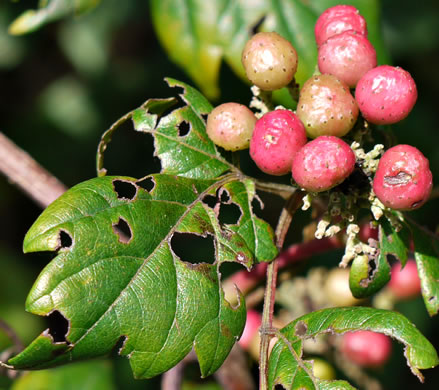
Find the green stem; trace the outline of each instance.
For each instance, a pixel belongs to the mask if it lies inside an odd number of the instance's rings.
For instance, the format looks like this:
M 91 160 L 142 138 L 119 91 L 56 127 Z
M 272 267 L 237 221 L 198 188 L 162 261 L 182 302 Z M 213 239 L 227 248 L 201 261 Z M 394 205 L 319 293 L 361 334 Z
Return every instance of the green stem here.
M 252 178 L 255 183 L 257 189 L 261 191 L 270 193 L 278 195 L 287 200 L 297 191 L 297 188 L 291 185 L 280 184 L 276 183 L 259 180 Z
M 272 327 L 275 298 L 275 294 L 277 279 L 278 264 L 275 258 L 267 267 L 267 277 L 263 311 L 262 316 L 261 334 L 260 355 L 260 390 L 267 390 L 268 365 L 269 347 L 270 341 L 273 336 Z M 275 234 L 276 238 L 276 245 L 279 251 L 282 249 L 286 235 L 295 212 L 300 206 L 304 193 L 301 191 L 295 191 L 289 198 L 281 212 Z

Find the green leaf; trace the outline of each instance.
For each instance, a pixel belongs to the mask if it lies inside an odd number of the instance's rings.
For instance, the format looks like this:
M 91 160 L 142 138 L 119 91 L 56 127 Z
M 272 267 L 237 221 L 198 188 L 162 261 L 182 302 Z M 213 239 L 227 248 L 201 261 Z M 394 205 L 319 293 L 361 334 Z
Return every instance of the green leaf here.
M 138 181 L 124 177 L 99 177 L 73 187 L 49 206 L 36 221 L 24 239 L 24 252 L 56 251 L 57 255 L 42 272 L 28 295 L 25 308 L 33 314 L 46 315 L 58 310 L 70 324 L 65 340 L 54 342 L 49 330 L 45 331 L 23 351 L 8 362 L 18 369 L 39 369 L 79 359 L 90 358 L 108 353 L 123 339 L 120 354 L 128 357 L 136 378 L 147 378 L 157 375 L 171 368 L 194 348 L 199 360 L 203 377 L 213 373 L 223 362 L 244 327 L 246 312 L 242 295 L 238 307 L 232 307 L 225 299 L 220 283 L 221 275 L 219 269 L 222 263 L 233 261 L 250 268 L 254 260 L 271 260 L 276 254 L 272 231 L 267 223 L 256 219 L 251 208 L 254 192 L 252 183 L 240 181 L 232 174 L 215 180 L 201 180 L 158 174 Z M 215 262 L 193 264 L 182 261 L 173 250 L 172 237 L 179 232 L 214 237 Z M 218 219 L 223 194 L 239 208 L 241 215 L 236 224 L 221 224 Z M 207 203 L 206 197 L 216 197 L 217 203 L 212 209 Z
M 421 281 L 422 295 L 428 312 L 430 316 L 436 315 L 439 310 L 439 245 L 438 238 L 431 233 L 426 231 L 415 224 L 411 222 L 410 227 L 413 233 L 414 247 L 414 253 L 419 276 Z
M 378 256 L 369 258 L 367 255 L 361 256 L 357 256 L 352 263 L 349 275 L 349 284 L 351 292 L 355 298 L 364 298 L 370 296 L 378 291 L 388 283 L 390 279 L 390 267 L 385 255 L 379 252 Z
M 380 0 L 355 0 L 349 1 L 321 0 L 257 0 L 247 1 L 243 0 L 231 1 L 222 0 L 207 2 L 199 0 L 189 2 L 181 0 L 176 1 L 166 0 L 152 0 L 151 4 L 153 23 L 159 39 L 173 61 L 183 68 L 209 98 L 217 98 L 219 94 L 218 81 L 220 66 L 223 59 L 237 75 L 247 81 L 241 62 L 242 50 L 252 31 L 260 21 L 264 20 L 261 29 L 269 31 L 275 31 L 282 35 L 294 45 L 298 53 L 299 63 L 296 79 L 301 84 L 313 74 L 317 64 L 317 51 L 314 35 L 314 26 L 319 14 L 328 7 L 338 4 L 352 4 L 357 7 L 368 22 L 369 38 L 376 49 L 379 63 L 389 63 L 389 57 L 383 42 L 380 26 Z M 286 98 L 284 94 L 280 99 L 290 102 L 291 98 Z
M 152 134 L 155 142 L 155 155 L 160 159 L 162 167 L 162 173 L 177 175 L 192 178 L 215 178 L 227 171 L 236 171 L 235 167 L 224 159 L 219 153 L 214 144 L 207 135 L 203 116 L 209 113 L 212 108 L 210 104 L 198 91 L 186 84 L 169 78 L 168 82 L 171 87 L 179 87 L 183 88 L 182 100 L 187 104 L 173 111 L 169 114 L 160 118 L 157 123 L 157 117 L 149 111 L 149 107 L 142 107 L 134 111 L 133 116 L 134 128 L 138 131 Z M 182 135 L 181 130 L 186 126 L 189 132 Z
M 47 370 L 35 372 L 29 372 L 18 378 L 11 387 L 11 390 L 79 390 L 110 390 L 117 389 L 113 382 L 112 365 L 107 361 L 94 361 L 90 362 L 73 364 L 63 367 Z
M 400 261 L 402 265 L 405 265 L 408 257 L 408 253 L 410 246 L 411 233 L 407 225 L 401 222 L 401 228 L 398 232 L 385 217 L 380 219 L 379 236 L 379 247 L 381 256 L 393 255 Z
M 431 368 L 439 364 L 439 360 L 436 350 L 411 322 L 401 314 L 390 311 L 365 307 L 346 307 L 325 309 L 307 314 L 295 320 L 280 331 L 280 336 L 271 353 L 269 360 L 269 373 L 268 377 L 269 389 L 273 388 L 276 384 L 280 384 L 287 389 L 320 389 L 337 388 L 332 381 L 320 381 L 313 377 L 310 363 L 302 359 L 304 340 L 314 338 L 322 333 L 341 334 L 346 332 L 360 330 L 368 330 L 385 334 L 404 344 L 405 349 L 404 353 L 411 371 L 422 381 L 423 377 L 419 370 Z M 340 385 L 342 389 L 352 389 L 350 385 L 346 383 Z
M 44 25 L 51 22 L 58 20 L 71 14 L 82 14 L 94 8 L 99 4 L 100 0 L 48 0 L 46 1 L 40 1 L 40 6 L 38 10 L 28 10 L 21 14 L 18 18 L 13 21 L 9 27 L 9 33 L 13 35 L 21 35 L 35 31 Z
M 209 98 L 217 98 L 219 94 L 218 83 L 219 70 L 223 57 L 234 71 L 244 77 L 244 72 L 240 61 L 242 49 L 248 39 L 252 26 L 256 25 L 265 13 L 267 4 L 266 0 L 245 0 L 229 1 L 225 0 L 209 1 L 197 0 L 188 2 L 183 0 L 151 0 L 152 18 L 156 32 L 162 44 L 168 52 L 169 57 L 186 71 Z

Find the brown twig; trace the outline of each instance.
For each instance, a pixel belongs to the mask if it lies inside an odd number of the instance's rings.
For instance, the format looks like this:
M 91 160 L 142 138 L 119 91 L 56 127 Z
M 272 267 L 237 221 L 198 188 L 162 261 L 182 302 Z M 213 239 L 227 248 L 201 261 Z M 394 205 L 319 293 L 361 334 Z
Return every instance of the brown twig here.
M 66 191 L 67 189 L 63 184 L 40 165 L 27 153 L 21 149 L 10 140 L 0 131 L 0 170 L 8 179 L 22 190 L 39 205 L 44 208 Z
M 260 355 L 260 390 L 268 390 L 267 378 L 268 374 L 268 365 L 269 345 L 272 335 L 269 331 L 272 329 L 275 294 L 277 279 L 278 263 L 276 259 L 267 266 L 267 278 L 262 317 Z M 303 191 L 296 191 L 287 201 L 281 213 L 275 234 L 276 240 L 276 245 L 279 251 L 282 249 L 286 235 L 295 212 L 301 203 L 303 195 Z

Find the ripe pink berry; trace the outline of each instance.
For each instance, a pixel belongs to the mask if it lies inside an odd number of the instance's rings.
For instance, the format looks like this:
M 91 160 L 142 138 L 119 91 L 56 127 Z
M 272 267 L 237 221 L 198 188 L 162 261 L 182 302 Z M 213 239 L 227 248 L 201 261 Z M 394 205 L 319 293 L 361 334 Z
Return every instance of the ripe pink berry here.
M 400 299 L 408 299 L 413 298 L 419 296 L 421 289 L 421 283 L 418 275 L 416 263 L 413 259 L 409 259 L 403 269 L 401 269 L 401 264 L 398 262 L 393 265 L 391 271 L 391 278 L 388 284 L 389 288 L 396 297 Z
M 365 119 L 372 123 L 380 125 L 391 124 L 398 122 L 407 117 L 417 100 L 417 90 L 415 82 L 409 73 L 401 68 L 387 65 L 382 65 L 368 71 L 359 81 L 356 88 L 355 95 L 357 101 L 361 112 Z
M 380 201 L 387 207 L 397 210 L 412 210 L 418 208 L 424 204 L 430 195 L 432 187 L 432 174 L 429 168 L 429 160 L 416 148 L 409 145 L 397 145 L 387 150 L 381 158 L 378 165 L 373 182 L 373 190 Z
M 315 29 L 314 30 L 317 46 L 319 46 L 332 36 L 342 33 L 344 31 L 353 30 L 367 38 L 367 27 L 365 19 L 360 15 L 359 11 L 355 7 L 347 5 L 337 5 L 326 10 L 320 15 L 315 25 Z
M 254 84 L 263 90 L 275 90 L 286 86 L 291 82 L 297 70 L 298 60 L 297 52 L 290 42 L 275 32 L 261 32 L 254 35 L 246 44 L 242 53 L 242 62 L 248 79 Z
M 363 242 L 367 243 L 369 239 L 378 240 L 378 228 L 371 225 L 373 224 L 370 223 L 366 223 L 360 226 L 360 231 L 358 235 L 358 238 Z
M 351 88 L 355 87 L 358 82 L 365 73 L 377 65 L 376 51 L 373 46 L 366 37 L 352 30 L 349 30 L 333 36 L 328 39 L 319 47 L 318 56 L 318 64 L 320 72 L 324 74 L 332 74 L 344 82 Z
M 344 181 L 352 172 L 355 166 L 355 154 L 346 142 L 337 137 L 331 136 L 321 136 L 308 143 L 294 156 L 292 167 L 292 174 L 293 178 L 300 187 L 312 192 L 319 192 L 328 190 Z
M 249 309 L 247 312 L 246 322 L 245 327 L 242 334 L 240 339 L 238 342 L 243 349 L 248 349 L 253 339 L 259 335 L 258 331 L 262 323 L 262 317 L 260 313 L 254 310 Z
M 256 123 L 250 145 L 250 155 L 256 164 L 263 172 L 274 175 L 282 175 L 290 172 L 293 159 L 296 154 L 305 144 L 307 140 L 305 130 L 303 124 L 294 113 L 288 110 L 280 109 L 265 113 Z
M 348 332 L 343 335 L 342 344 L 342 351 L 346 358 L 362 366 L 369 367 L 377 367 L 383 365 L 389 358 L 391 354 L 392 346 L 390 338 L 383 334 L 370 331 L 358 331 L 354 332 Z
M 347 85 L 332 75 L 327 74 L 314 76 L 305 82 L 301 90 L 297 107 L 297 115 L 304 124 L 308 137 L 315 138 L 322 135 L 332 135 L 341 137 L 347 134 L 353 127 L 357 119 L 359 111 L 357 104 L 351 94 Z
M 225 103 L 218 106 L 212 110 L 207 119 L 206 131 L 210 139 L 217 145 L 222 147 L 227 150 L 240 150 L 248 148 L 255 124 L 257 119 L 251 110 L 245 106 L 237 103 Z

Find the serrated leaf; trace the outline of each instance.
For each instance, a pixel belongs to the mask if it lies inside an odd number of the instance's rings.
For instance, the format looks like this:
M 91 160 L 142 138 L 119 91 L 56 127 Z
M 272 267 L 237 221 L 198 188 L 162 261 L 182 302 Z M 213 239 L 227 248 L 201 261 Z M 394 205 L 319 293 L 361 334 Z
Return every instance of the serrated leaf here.
M 390 279 L 390 267 L 385 255 L 380 252 L 377 256 L 369 258 L 367 255 L 361 256 L 357 256 L 352 263 L 349 275 L 349 284 L 351 292 L 355 298 L 365 298 L 370 296 L 378 291 L 388 283 Z
M 410 227 L 413 234 L 414 248 L 415 246 L 414 253 L 419 277 L 421 281 L 422 296 L 428 312 L 430 316 L 436 315 L 439 310 L 439 243 L 438 238 L 431 233 L 428 233 L 411 222 Z
M 35 31 L 46 24 L 60 19 L 70 14 L 82 14 L 94 8 L 99 4 L 100 0 L 48 0 L 40 2 L 40 7 L 36 10 L 28 10 L 22 13 L 18 18 L 13 21 L 9 27 L 9 33 L 13 35 L 21 35 Z
M 213 179 L 228 171 L 236 171 L 235 167 L 224 159 L 217 150 L 215 145 L 207 135 L 203 115 L 208 114 L 212 108 L 210 104 L 198 91 L 186 84 L 169 78 L 168 82 L 171 87 L 179 87 L 183 88 L 182 98 L 187 104 L 160 118 L 156 125 L 151 127 L 151 114 L 148 107 L 142 107 L 134 111 L 133 116 L 134 128 L 138 131 L 152 134 L 154 138 L 155 154 L 161 161 L 162 173 L 177 175 L 192 178 Z M 183 135 L 179 132 L 182 125 L 188 127 L 188 133 Z
M 439 364 L 439 360 L 436 350 L 411 322 L 401 314 L 390 311 L 366 307 L 346 307 L 325 309 L 307 314 L 295 320 L 280 331 L 282 335 L 273 348 L 269 360 L 268 388 L 272 389 L 276 384 L 280 384 L 287 389 L 320 389 L 333 388 L 330 381 L 320 381 L 313 377 L 311 367 L 302 358 L 304 340 L 312 338 L 324 333 L 341 334 L 349 331 L 368 330 L 385 334 L 404 344 L 404 353 L 410 368 L 415 375 L 422 381 L 423 377 L 419 370 L 431 368 Z M 340 388 L 351 388 L 347 383 Z
M 159 174 L 142 179 L 147 191 L 134 179 L 123 177 L 99 177 L 73 187 L 49 206 L 36 221 L 25 237 L 24 252 L 57 251 L 57 255 L 40 274 L 27 298 L 26 309 L 34 314 L 47 315 L 57 310 L 70 323 L 66 340 L 55 342 L 47 329 L 23 351 L 8 362 L 18 369 L 38 369 L 75 360 L 108 354 L 121 338 L 124 343 L 119 353 L 129 357 L 134 374 L 138 378 L 152 377 L 173 367 L 194 347 L 203 376 L 209 375 L 220 366 L 244 328 L 246 312 L 242 295 L 238 307 L 234 308 L 226 301 L 220 283 L 219 267 L 223 262 L 234 261 L 250 267 L 254 260 L 270 259 L 276 255 L 272 232 L 267 224 L 263 230 L 255 227 L 251 204 L 253 193 L 247 190 L 249 184 L 240 182 L 236 176 L 228 175 L 216 180 L 198 180 Z M 174 233 L 188 233 L 213 236 L 215 244 L 215 263 L 191 264 L 183 261 L 174 253 L 171 241 Z M 219 200 L 213 209 L 203 202 L 207 196 L 217 196 L 226 191 L 230 201 L 238 205 L 241 215 L 236 224 L 222 225 L 218 219 Z M 121 221 L 125 224 L 125 236 L 120 233 Z M 264 242 L 269 239 L 272 246 Z
M 14 381 L 11 390 L 79 390 L 111 390 L 116 389 L 113 379 L 112 366 L 109 361 L 93 361 L 73 364 L 63 367 L 35 372 L 28 372 Z

